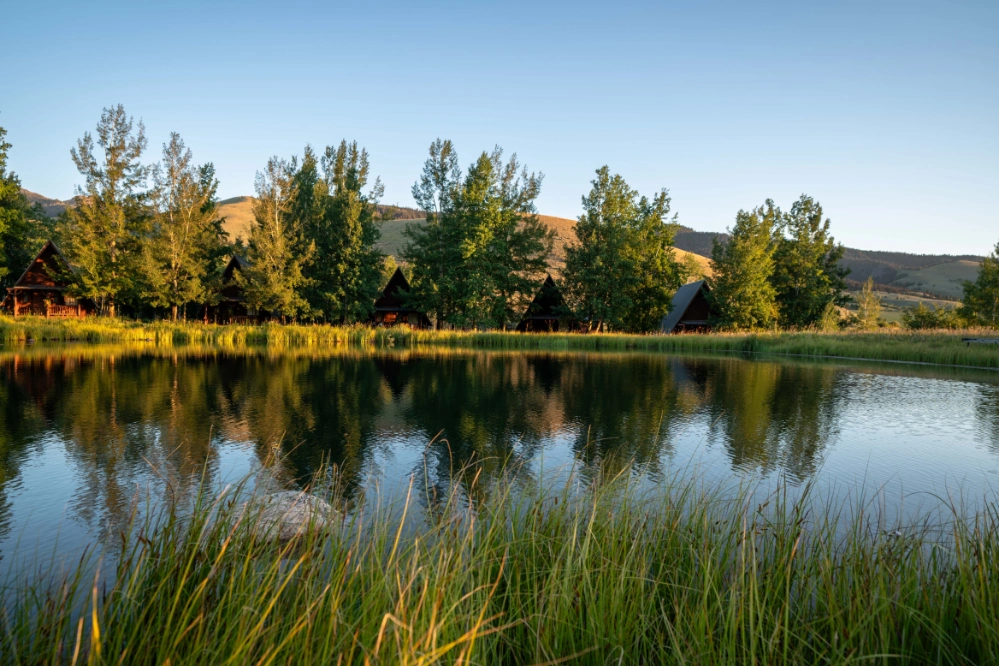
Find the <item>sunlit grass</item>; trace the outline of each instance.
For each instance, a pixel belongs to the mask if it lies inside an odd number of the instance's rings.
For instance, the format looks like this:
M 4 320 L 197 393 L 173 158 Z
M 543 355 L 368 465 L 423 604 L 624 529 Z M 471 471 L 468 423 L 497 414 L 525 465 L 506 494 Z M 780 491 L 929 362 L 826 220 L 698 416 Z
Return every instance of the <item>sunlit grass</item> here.
M 144 342 L 157 345 L 207 345 L 231 349 L 262 345 L 274 350 L 291 349 L 327 349 L 335 347 L 447 347 L 489 349 L 575 351 L 624 351 L 628 350 L 687 353 L 743 353 L 930 363 L 970 367 L 999 368 L 999 345 L 964 344 L 962 337 L 999 337 L 999 332 L 982 330 L 966 331 L 905 331 L 820 333 L 816 332 L 781 332 L 748 334 L 652 335 L 554 333 L 542 334 L 490 331 L 440 331 L 358 326 L 343 327 L 312 325 L 215 326 L 198 323 L 150 323 L 94 318 L 83 320 L 58 320 L 0 317 L 0 340 L 10 343 L 33 341 L 77 341 L 98 343 Z
M 613 664 L 692 663 L 911 663 L 982 664 L 999 662 L 999 511 L 988 502 L 979 514 L 963 518 L 943 507 L 937 518 L 913 525 L 887 524 L 858 504 L 829 514 L 809 498 L 791 501 L 780 490 L 761 503 L 704 489 L 696 480 L 673 478 L 648 494 L 627 474 L 585 485 L 577 475 L 558 488 L 505 481 L 444 497 L 414 488 L 403 506 L 374 503 L 344 514 L 330 533 L 311 531 L 299 541 L 284 545 L 254 540 L 252 520 L 242 520 L 236 492 L 213 499 L 202 493 L 192 511 L 167 505 L 111 540 L 104 557 L 117 560 L 110 575 L 95 579 L 93 560 L 56 575 L 59 568 L 38 564 L 43 580 L 14 582 L 5 590 L 0 629 L 0 651 L 6 663 L 306 664 L 311 663 Z

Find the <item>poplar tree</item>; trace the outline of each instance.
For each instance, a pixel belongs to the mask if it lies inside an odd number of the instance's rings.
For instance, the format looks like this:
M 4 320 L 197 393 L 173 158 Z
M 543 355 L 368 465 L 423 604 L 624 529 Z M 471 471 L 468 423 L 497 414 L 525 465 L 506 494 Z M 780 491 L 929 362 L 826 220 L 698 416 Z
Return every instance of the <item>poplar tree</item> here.
M 79 269 L 75 276 L 77 293 L 95 300 L 109 316 L 115 317 L 119 302 L 138 295 L 139 260 L 150 217 L 144 187 L 148 171 L 139 161 L 147 145 L 142 120 L 136 125 L 120 104 L 104 110 L 96 129 L 97 140 L 88 131 L 71 152 L 72 159 L 85 181 L 84 187 L 77 187 L 78 205 L 68 210 L 66 233 L 71 259 Z
M 718 327 L 737 330 L 749 330 L 770 328 L 776 324 L 778 313 L 775 289 L 771 281 L 774 271 L 774 250 L 773 236 L 781 217 L 780 210 L 768 199 L 764 205 L 750 211 L 738 211 L 735 225 L 729 232 L 731 237 L 728 243 L 722 245 L 715 238 L 711 264 L 715 274 L 709 297 L 712 301 L 713 323 Z
M 995 327 L 999 327 L 999 242 L 991 255 L 985 258 L 980 266 L 978 276 L 974 282 L 966 281 L 963 285 L 964 295 L 960 313 L 970 324 Z
M 146 296 L 154 306 L 171 307 L 171 319 L 177 321 L 179 308 L 190 302 L 204 302 L 218 286 L 213 279 L 227 247 L 227 234 L 222 228 L 222 220 L 217 213 L 217 182 L 213 164 L 195 166 L 192 153 L 177 133 L 171 133 L 169 143 L 163 145 L 163 161 L 153 169 L 153 198 L 155 210 L 151 233 L 144 246 L 143 261 L 147 285 Z
M 463 224 L 455 205 L 460 192 L 462 176 L 457 154 L 450 140 L 437 139 L 431 146 L 420 177 L 411 190 L 418 207 L 426 213 L 425 224 L 408 224 L 405 233 L 407 243 L 403 252 L 404 259 L 410 264 L 412 276 L 410 299 L 413 305 L 432 317 L 437 329 L 452 316 L 460 300 L 459 295 L 464 291 L 465 279 L 463 273 L 462 247 L 465 241 Z
M 16 174 L 7 170 L 8 151 L 13 146 L 4 139 L 8 131 L 0 126 L 0 285 L 7 287 L 18 278 L 34 255 L 29 253 L 37 252 L 38 247 L 30 248 L 31 224 L 30 220 L 32 210 L 21 189 L 20 181 Z
M 244 287 L 248 303 L 274 315 L 294 318 L 309 307 L 301 293 L 308 282 L 303 273 L 303 265 L 311 258 L 315 245 L 306 240 L 294 212 L 297 206 L 300 216 L 303 203 L 296 196 L 305 192 L 300 188 L 296 191 L 295 178 L 298 167 L 297 160 L 287 161 L 273 157 L 267 161 L 266 171 L 257 173 L 255 181 L 256 200 L 253 207 L 254 221 L 250 235 L 248 251 L 250 265 L 238 278 Z
M 786 328 L 802 328 L 817 325 L 830 305 L 841 306 L 847 303 L 845 277 L 849 272 L 838 264 L 845 250 L 830 235 L 830 219 L 823 220 L 822 205 L 804 193 L 781 218 L 775 235 L 774 272 L 771 278 L 779 308 L 779 324 Z
M 856 325 L 863 330 L 871 330 L 878 327 L 882 308 L 881 299 L 874 290 L 874 281 L 873 277 L 869 277 L 863 286 L 860 293 L 856 298 L 858 309 L 856 317 Z
M 461 257 L 464 268 L 465 288 L 460 294 L 456 316 L 460 325 L 503 327 L 513 323 L 530 301 L 546 273 L 554 235 L 539 220 L 534 203 L 540 192 L 543 174 L 530 173 L 520 165 L 515 154 L 504 165 L 501 148 L 496 147 L 491 154 L 484 152 L 470 168 L 458 196 L 456 206 L 461 223 L 463 238 Z
M 373 310 L 373 304 L 381 287 L 384 255 L 374 247 L 381 235 L 375 221 L 376 204 L 384 191 L 377 178 L 371 188 L 366 191 L 370 175 L 369 154 L 355 142 L 348 144 L 345 140 L 337 147 L 328 146 L 322 158 L 322 178 L 317 180 L 314 187 L 317 214 L 309 216 L 306 227 L 308 237 L 315 243 L 316 252 L 304 271 L 310 282 L 308 290 L 312 316 L 342 323 L 352 323 L 366 319 Z
M 635 331 L 654 331 L 669 310 L 674 291 L 685 282 L 687 271 L 676 261 L 673 244 L 677 227 L 676 216 L 669 217 L 670 201 L 667 190 L 663 189 L 651 199 L 639 196 L 619 174 L 611 175 L 608 166 L 598 169 L 590 193 L 582 199 L 584 213 L 579 218 L 575 228 L 576 242 L 566 248 L 566 263 L 563 281 L 567 299 L 577 318 L 586 323 L 591 330 L 603 330 L 606 326 Z

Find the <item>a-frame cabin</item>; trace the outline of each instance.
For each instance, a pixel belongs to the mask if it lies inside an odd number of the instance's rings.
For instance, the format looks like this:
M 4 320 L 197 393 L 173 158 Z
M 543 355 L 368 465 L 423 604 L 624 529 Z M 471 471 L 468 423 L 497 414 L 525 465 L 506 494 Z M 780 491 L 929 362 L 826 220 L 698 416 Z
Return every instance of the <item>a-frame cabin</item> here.
M 564 308 L 564 298 L 553 278 L 549 274 L 527 309 L 516 330 L 522 332 L 557 332 L 564 323 L 560 316 Z
M 218 303 L 213 305 L 206 305 L 203 310 L 203 319 L 205 323 L 230 324 L 254 324 L 259 323 L 265 318 L 264 314 L 256 308 L 247 304 L 243 287 L 238 282 L 235 277 L 237 272 L 241 272 L 250 266 L 249 262 L 237 255 L 233 255 L 223 271 L 222 280 L 223 285 Z
M 660 331 L 664 333 L 675 333 L 705 331 L 710 330 L 710 303 L 707 296 L 711 289 L 705 280 L 700 280 L 683 286 L 677 291 L 672 300 L 672 306 L 668 315 L 663 319 Z
M 377 326 L 388 326 L 400 324 L 407 324 L 414 328 L 429 328 L 431 323 L 427 315 L 405 304 L 404 293 L 410 291 L 410 285 L 401 269 L 397 267 L 380 296 L 374 303 L 375 310 L 371 320 Z
M 81 318 L 94 313 L 96 307 L 92 300 L 84 298 L 77 298 L 66 293 L 70 285 L 69 275 L 73 272 L 70 264 L 55 244 L 51 240 L 46 242 L 13 286 L 7 289 L 7 294 L 2 305 L 5 310 L 12 312 L 13 316 L 30 315 L 53 317 L 77 317 Z

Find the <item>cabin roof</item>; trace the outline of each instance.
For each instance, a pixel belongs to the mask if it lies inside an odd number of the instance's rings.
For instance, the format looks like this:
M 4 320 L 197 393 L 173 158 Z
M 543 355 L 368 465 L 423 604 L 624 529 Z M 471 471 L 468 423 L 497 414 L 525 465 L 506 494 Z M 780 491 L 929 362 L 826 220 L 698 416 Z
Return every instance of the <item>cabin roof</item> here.
M 410 285 L 400 267 L 397 267 L 379 297 L 374 304 L 376 310 L 405 311 L 411 311 L 416 312 L 415 308 L 407 307 L 404 302 L 399 291 L 410 291 Z
M 550 319 L 557 316 L 555 310 L 564 304 L 562 293 L 551 274 L 548 274 L 545 280 L 524 312 L 521 320 L 538 319 Z
M 65 288 L 63 287 L 54 287 L 42 285 L 31 285 L 25 286 L 21 284 L 44 253 L 50 248 L 68 270 L 75 272 L 74 268 L 68 261 L 56 244 L 51 240 L 47 240 L 46 242 L 27 266 L 18 279 L 10 289 L 58 290 Z
M 662 320 L 661 332 L 668 333 L 672 332 L 683 319 L 684 315 L 699 293 L 703 290 L 706 292 L 711 291 L 705 280 L 699 280 L 685 285 L 679 288 L 673 297 L 670 313 Z

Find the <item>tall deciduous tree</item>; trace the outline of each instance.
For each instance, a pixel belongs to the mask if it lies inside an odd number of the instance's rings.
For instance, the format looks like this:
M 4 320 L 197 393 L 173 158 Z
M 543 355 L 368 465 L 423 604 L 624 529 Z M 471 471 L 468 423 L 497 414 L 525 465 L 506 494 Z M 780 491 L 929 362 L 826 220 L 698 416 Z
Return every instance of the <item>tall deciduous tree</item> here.
M 311 284 L 307 290 L 312 316 L 330 321 L 349 323 L 364 320 L 371 312 L 382 281 L 381 276 L 384 256 L 374 247 L 381 235 L 375 221 L 376 205 L 384 189 L 377 178 L 371 189 L 366 191 L 370 173 L 368 153 L 354 143 L 343 142 L 337 147 L 328 146 L 322 158 L 322 176 L 313 186 L 316 213 L 308 216 L 305 222 L 306 235 L 315 243 L 316 251 L 312 261 L 306 266 L 305 273 Z M 308 187 L 310 183 L 303 181 L 300 187 Z M 303 163 L 303 171 L 308 161 L 307 156 Z
M 962 306 L 960 311 L 963 317 L 971 324 L 995 327 L 999 327 L 999 242 L 992 254 L 984 259 L 980 267 L 976 282 L 965 281 L 964 286 L 964 293 Z
M 772 327 L 777 322 L 778 312 L 775 290 L 771 280 L 774 272 L 774 250 L 773 237 L 782 215 L 770 199 L 764 205 L 750 211 L 738 211 L 735 225 L 730 231 L 730 241 L 724 245 L 715 240 L 712 255 L 712 268 L 715 273 L 710 294 L 715 325 L 726 329 L 749 330 Z
M 673 242 L 677 228 L 675 216 L 669 217 L 670 199 L 665 188 L 648 200 L 629 187 L 620 175 L 611 175 L 607 166 L 598 169 L 590 193 L 582 198 L 584 211 L 575 226 L 576 242 L 567 248 L 564 284 L 567 300 L 579 319 L 588 323 L 591 329 L 601 330 L 606 326 L 638 331 L 654 330 L 668 311 L 673 293 L 684 281 L 687 273 L 675 257 Z
M 95 299 L 109 316 L 115 316 L 120 301 L 138 295 L 139 260 L 142 243 L 148 230 L 149 208 L 143 189 L 148 171 L 139 161 L 147 144 L 142 121 L 136 125 L 121 105 L 104 110 L 96 129 L 97 140 L 88 131 L 71 152 L 74 163 L 85 179 L 84 187 L 77 187 L 78 205 L 69 210 L 67 236 L 71 258 L 79 268 L 76 289 L 82 295 Z
M 838 264 L 844 253 L 842 245 L 836 244 L 830 233 L 830 220 L 824 219 L 821 205 L 809 196 L 803 194 L 786 214 L 781 217 L 775 237 L 774 270 L 771 280 L 774 286 L 779 310 L 779 325 L 788 328 L 802 328 L 817 325 L 829 305 L 844 305 L 848 300 L 844 292 L 846 287 L 844 278 L 849 271 Z
M 869 277 L 863 286 L 860 293 L 856 298 L 858 309 L 856 317 L 856 325 L 863 330 L 871 330 L 878 327 L 882 308 L 880 296 L 874 290 L 874 281 L 873 277 Z
M 5 140 L 6 130 L 0 126 L 0 285 L 6 287 L 19 277 L 38 248 L 32 233 L 32 218 L 37 218 L 41 211 L 32 208 L 21 190 L 20 181 L 16 174 L 7 170 L 8 152 L 12 146 Z
M 543 175 L 531 173 L 519 164 L 515 154 L 504 165 L 501 149 L 497 146 L 491 154 L 484 152 L 469 169 L 458 197 L 457 207 L 463 230 L 462 257 L 465 288 L 460 294 L 457 323 L 464 325 L 482 325 L 490 327 L 506 327 L 523 311 L 544 277 L 554 236 L 539 220 L 534 203 L 540 192 Z
M 253 208 L 254 220 L 250 235 L 248 252 L 251 265 L 240 274 L 249 304 L 275 315 L 294 317 L 309 307 L 302 293 L 308 282 L 303 273 L 303 266 L 312 256 L 315 246 L 306 239 L 299 223 L 304 205 L 299 195 L 306 195 L 303 187 L 296 188 L 297 160 L 287 161 L 274 157 L 269 159 L 264 172 L 258 172 L 255 180 L 256 200 Z
M 462 221 L 456 209 L 456 203 L 460 192 L 462 176 L 457 154 L 450 140 L 437 139 L 430 147 L 430 153 L 419 179 L 413 186 L 412 193 L 418 207 L 426 213 L 425 224 L 408 224 L 405 233 L 407 241 L 403 256 L 411 266 L 412 303 L 433 318 L 437 329 L 454 314 L 464 288 L 462 249 L 465 237 Z
M 176 321 L 179 308 L 190 302 L 202 302 L 208 299 L 212 290 L 218 286 L 212 282 L 218 273 L 218 266 L 227 248 L 227 236 L 217 212 L 217 181 L 212 163 L 196 166 L 192 154 L 177 133 L 171 133 L 169 144 L 163 145 L 163 160 L 153 169 L 155 215 L 150 236 L 144 246 L 144 264 L 147 286 L 146 296 L 153 305 L 171 308 L 172 319 Z

